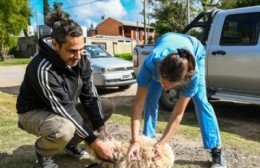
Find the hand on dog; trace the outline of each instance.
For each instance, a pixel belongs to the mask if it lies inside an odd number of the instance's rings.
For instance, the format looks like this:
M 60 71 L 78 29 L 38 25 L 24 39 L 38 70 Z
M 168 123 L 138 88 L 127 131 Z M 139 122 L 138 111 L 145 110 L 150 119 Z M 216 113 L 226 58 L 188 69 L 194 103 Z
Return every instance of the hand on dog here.
M 140 152 L 140 146 L 138 141 L 136 141 L 132 143 L 128 151 L 128 157 L 127 161 L 129 162 L 134 158 L 139 160 L 141 159 Z
M 100 158 L 111 162 L 114 160 L 114 148 L 115 148 L 114 144 L 110 143 L 108 142 L 110 141 L 103 141 L 97 138 L 94 142 L 90 144 L 90 146 L 96 153 Z
M 156 144 L 152 150 L 153 151 L 153 155 L 152 160 L 155 161 L 161 158 L 162 156 L 161 146 L 157 144 Z

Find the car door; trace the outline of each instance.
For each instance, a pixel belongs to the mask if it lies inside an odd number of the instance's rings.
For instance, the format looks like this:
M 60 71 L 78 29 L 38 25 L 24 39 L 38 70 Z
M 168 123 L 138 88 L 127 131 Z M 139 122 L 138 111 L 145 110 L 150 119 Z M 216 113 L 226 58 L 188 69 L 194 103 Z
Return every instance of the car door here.
M 225 13 L 220 17 L 215 17 L 215 27 L 212 34 L 214 34 L 210 40 L 207 46 L 207 81 L 208 87 L 210 87 L 224 91 L 227 91 L 244 94 L 253 94 L 260 95 L 260 48 L 259 41 L 260 19 L 260 12 L 252 12 L 250 13 L 238 13 L 240 14 Z

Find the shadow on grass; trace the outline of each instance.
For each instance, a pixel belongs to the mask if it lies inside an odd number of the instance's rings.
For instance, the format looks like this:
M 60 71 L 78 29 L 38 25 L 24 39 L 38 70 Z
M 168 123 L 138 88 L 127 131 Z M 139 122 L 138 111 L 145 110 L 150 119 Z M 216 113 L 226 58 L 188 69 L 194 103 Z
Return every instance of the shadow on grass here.
M 34 146 L 32 145 L 23 145 L 14 150 L 12 153 L 4 153 L 0 152 L 0 167 L 3 168 L 37 168 L 36 157 L 34 151 Z M 54 158 L 55 162 L 62 168 L 84 168 L 85 166 L 90 164 L 89 160 L 79 160 L 75 158 L 73 158 L 68 155 L 63 151 L 55 155 Z
M 202 168 L 206 168 L 210 167 L 210 162 L 204 161 L 197 161 L 183 160 L 175 160 L 175 164 L 178 165 L 180 166 L 178 167 L 184 167 L 188 165 L 191 166 L 193 165 L 194 166 Z
M 230 102 L 222 101 L 211 101 L 211 103 L 215 111 L 218 118 L 221 119 L 229 119 L 235 121 L 242 121 L 249 122 L 257 124 L 260 124 L 260 106 L 258 105 L 247 104 Z
M 16 85 L 18 86 L 3 87 L 0 87 L 0 91 L 6 93 L 14 95 L 18 95 L 20 87 L 20 85 Z
M 220 129 L 223 131 L 228 132 L 239 135 L 240 136 L 248 140 L 252 140 L 260 143 L 260 106 L 258 105 L 247 104 L 230 102 L 220 101 L 215 101 L 217 102 L 212 102 L 212 104 L 215 110 L 217 117 L 219 121 Z
M 12 151 L 12 153 L 0 153 L 0 167 L 7 168 L 18 168 L 16 167 L 23 168 L 32 168 L 36 167 L 35 161 L 35 157 L 33 151 L 34 151 L 34 147 L 29 145 L 23 145 L 25 146 L 20 146 L 20 147 Z

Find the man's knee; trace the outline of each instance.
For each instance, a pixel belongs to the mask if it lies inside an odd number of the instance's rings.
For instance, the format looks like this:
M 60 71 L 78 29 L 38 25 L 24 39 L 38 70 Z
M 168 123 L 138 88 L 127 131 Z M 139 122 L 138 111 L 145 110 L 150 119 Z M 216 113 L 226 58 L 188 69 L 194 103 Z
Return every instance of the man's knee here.
M 56 138 L 65 143 L 67 143 L 71 140 L 75 133 L 76 128 L 75 127 L 73 123 L 67 119 L 63 118 L 62 121 L 57 123 L 58 127 L 57 125 L 56 129 L 57 127 L 56 131 L 56 135 L 55 133 Z

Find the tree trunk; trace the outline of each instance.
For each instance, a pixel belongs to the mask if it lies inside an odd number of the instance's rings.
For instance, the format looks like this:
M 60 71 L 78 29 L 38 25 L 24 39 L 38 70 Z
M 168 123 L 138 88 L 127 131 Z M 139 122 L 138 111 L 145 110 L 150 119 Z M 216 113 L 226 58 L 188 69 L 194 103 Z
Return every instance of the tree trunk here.
M 0 54 L 0 60 L 1 62 L 5 61 L 5 58 L 3 53 L 1 51 Z

